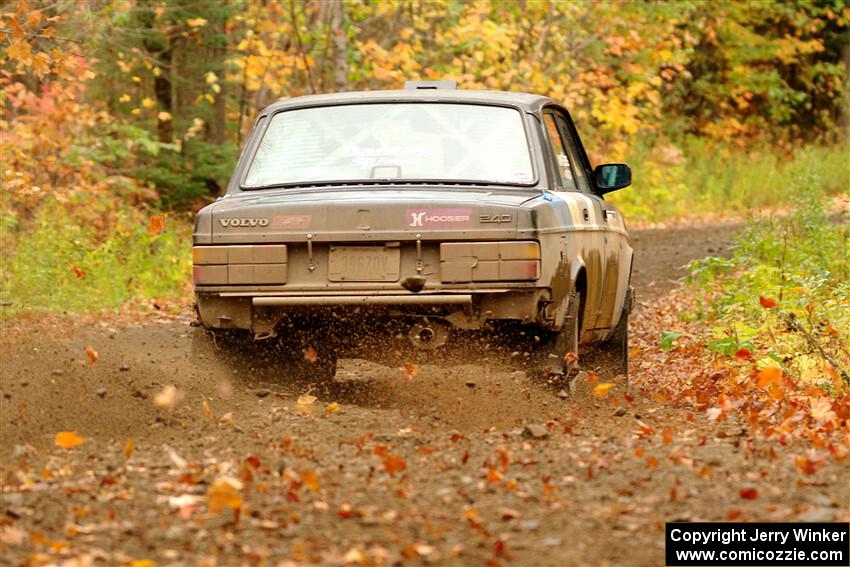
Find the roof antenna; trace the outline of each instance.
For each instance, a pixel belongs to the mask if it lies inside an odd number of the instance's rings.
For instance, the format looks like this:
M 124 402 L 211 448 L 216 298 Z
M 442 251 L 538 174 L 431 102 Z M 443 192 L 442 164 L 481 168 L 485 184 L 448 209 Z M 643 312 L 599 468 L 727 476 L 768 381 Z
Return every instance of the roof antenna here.
M 457 80 L 439 80 L 425 81 L 411 80 L 405 82 L 405 90 L 457 90 Z

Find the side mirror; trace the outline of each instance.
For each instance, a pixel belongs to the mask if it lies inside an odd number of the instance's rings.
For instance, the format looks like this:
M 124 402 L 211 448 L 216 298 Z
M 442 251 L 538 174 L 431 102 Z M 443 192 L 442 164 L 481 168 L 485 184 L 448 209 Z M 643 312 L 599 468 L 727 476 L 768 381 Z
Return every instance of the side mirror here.
M 631 185 L 631 169 L 627 164 L 619 163 L 597 165 L 594 171 L 593 176 L 597 194 L 602 195 Z

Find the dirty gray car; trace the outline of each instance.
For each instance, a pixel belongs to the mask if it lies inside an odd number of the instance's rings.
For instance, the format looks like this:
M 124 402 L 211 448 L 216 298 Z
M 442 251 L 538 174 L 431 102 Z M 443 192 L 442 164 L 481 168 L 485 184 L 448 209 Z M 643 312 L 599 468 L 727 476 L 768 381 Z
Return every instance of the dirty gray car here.
M 430 350 L 451 340 L 452 333 L 506 324 L 528 338 L 529 364 L 539 374 L 570 377 L 578 370 L 586 344 L 603 351 L 619 373 L 627 372 L 632 250 L 621 214 L 603 195 L 631 184 L 631 170 L 623 163 L 592 167 L 568 111 L 547 97 L 520 93 L 457 90 L 445 82 L 410 82 L 405 90 L 330 94 L 299 97 L 272 104 L 260 113 L 224 196 L 198 213 L 194 234 L 193 281 L 200 323 L 213 333 L 241 330 L 246 341 L 270 340 L 294 343 L 301 328 L 315 323 L 340 329 L 370 324 L 401 326 L 415 347 Z M 314 346 L 325 373 L 333 374 L 336 351 L 329 343 Z

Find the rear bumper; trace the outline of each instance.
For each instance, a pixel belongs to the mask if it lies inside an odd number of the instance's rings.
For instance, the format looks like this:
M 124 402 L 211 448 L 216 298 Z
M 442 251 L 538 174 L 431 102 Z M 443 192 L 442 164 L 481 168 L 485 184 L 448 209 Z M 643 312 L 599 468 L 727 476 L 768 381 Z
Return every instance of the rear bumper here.
M 406 295 L 376 295 L 333 295 L 311 296 L 282 296 L 252 297 L 252 305 L 256 307 L 268 307 L 346 305 L 472 305 L 473 299 L 471 294 L 421 295 L 410 294 Z
M 417 293 L 382 290 L 338 290 L 323 292 L 238 291 L 222 292 L 195 292 L 199 317 L 204 327 L 216 329 L 247 329 L 259 334 L 274 333 L 281 320 L 291 318 L 325 316 L 362 320 L 398 317 L 435 317 L 444 319 L 453 325 L 468 329 L 479 328 L 489 320 L 518 320 L 528 323 L 541 322 L 550 296 L 550 289 L 526 287 L 477 290 L 430 291 Z

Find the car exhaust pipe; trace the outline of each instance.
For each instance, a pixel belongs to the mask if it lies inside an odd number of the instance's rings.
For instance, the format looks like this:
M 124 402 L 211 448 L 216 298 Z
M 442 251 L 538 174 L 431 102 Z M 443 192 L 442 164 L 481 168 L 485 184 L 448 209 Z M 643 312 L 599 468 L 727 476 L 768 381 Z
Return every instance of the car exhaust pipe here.
M 411 328 L 408 334 L 408 338 L 415 347 L 422 350 L 433 350 L 445 344 L 448 338 L 448 324 L 442 321 L 435 319 L 431 319 L 414 324 Z

